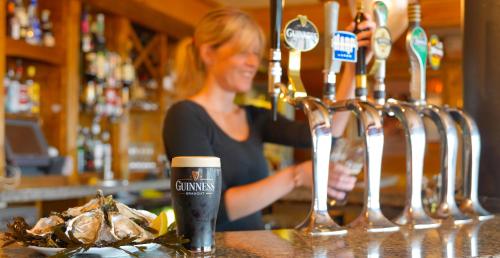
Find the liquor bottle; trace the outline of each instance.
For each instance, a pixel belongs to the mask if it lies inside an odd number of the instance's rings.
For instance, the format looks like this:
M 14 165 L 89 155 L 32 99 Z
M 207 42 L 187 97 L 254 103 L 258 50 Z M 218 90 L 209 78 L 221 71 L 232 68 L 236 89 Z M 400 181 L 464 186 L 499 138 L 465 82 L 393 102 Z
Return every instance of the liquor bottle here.
M 110 142 L 110 134 L 107 130 L 102 133 L 102 137 L 103 155 L 103 180 L 106 181 L 112 180 L 114 179 L 114 175 L 112 169 L 112 148 Z
M 55 39 L 53 33 L 52 23 L 50 20 L 50 10 L 46 9 L 45 8 L 42 12 L 41 19 L 41 25 L 43 37 L 42 36 L 43 45 L 48 47 L 52 47 L 55 46 Z
M 27 75 L 28 77 L 26 81 L 26 84 L 28 88 L 28 93 L 30 105 L 30 109 L 31 113 L 36 114 L 40 113 L 40 84 L 36 81 L 34 79 L 35 73 L 36 75 L 36 70 L 35 66 L 29 66 L 27 69 Z
M 87 8 L 85 8 L 82 15 L 81 26 L 82 40 L 81 44 L 82 52 L 86 53 L 89 52 L 93 51 L 92 37 L 90 29 L 91 16 L 88 12 Z
M 366 100 L 367 93 L 366 59 L 367 47 L 358 47 L 357 58 L 355 73 L 356 75 L 356 86 L 355 95 L 363 100 Z M 359 23 L 360 24 L 367 19 L 364 13 L 363 0 L 357 0 L 357 12 L 354 21 L 355 24 L 354 33 L 357 34 L 363 31 L 358 28 Z
M 14 39 L 25 39 L 26 37 L 27 32 L 29 23 L 28 16 L 22 0 L 16 0 L 15 5 L 15 13 L 16 19 L 19 23 L 19 37 Z
M 26 35 L 26 42 L 33 45 L 40 45 L 42 42 L 42 33 L 40 23 L 40 21 L 37 14 L 37 0 L 31 0 L 30 4 L 28 7 L 28 27 Z
M 20 60 L 16 61 L 16 65 L 14 70 L 14 74 L 11 78 L 10 83 L 8 89 L 8 94 L 7 100 L 8 98 L 7 107 L 7 112 L 12 113 L 16 113 L 20 111 L 20 89 L 21 87 L 20 82 L 22 77 L 23 69 L 22 64 Z
M 130 58 L 127 58 L 123 64 L 122 67 L 122 79 L 123 85 L 121 95 L 122 104 L 126 106 L 129 102 L 130 98 L 130 88 L 133 83 L 135 79 L 135 71 L 134 67 Z
M 4 106 L 7 111 L 9 111 L 9 110 L 8 106 L 10 101 L 9 98 L 9 88 L 11 84 L 14 80 L 15 72 L 13 67 L 10 67 L 7 72 L 4 78 L 4 91 L 3 93 L 5 97 L 5 102 Z
M 11 38 L 16 39 L 16 40 L 20 38 L 20 24 L 15 14 L 15 10 L 16 6 L 14 0 L 8 0 L 7 3 L 7 18 L 8 24 L 7 29 L 7 33 Z
M 95 170 L 94 161 L 94 157 L 93 153 L 94 145 L 92 141 L 92 139 L 89 128 L 85 126 L 82 130 L 82 132 L 84 139 L 84 158 L 85 162 L 84 169 L 86 171 L 93 171 Z
M 85 140 L 84 129 L 86 128 L 81 128 L 78 133 L 77 140 L 77 168 L 79 173 L 85 171 Z
M 100 124 L 96 121 L 93 122 L 91 129 L 92 137 L 93 149 L 94 167 L 95 171 L 97 171 L 101 172 L 103 168 L 104 151 L 102 142 L 101 141 L 99 136 L 101 132 Z
M 105 41 L 105 37 L 104 33 L 105 29 L 105 18 L 104 14 L 100 13 L 96 15 L 95 31 L 96 41 L 96 51 L 99 52 L 103 51 L 102 52 L 106 51 Z

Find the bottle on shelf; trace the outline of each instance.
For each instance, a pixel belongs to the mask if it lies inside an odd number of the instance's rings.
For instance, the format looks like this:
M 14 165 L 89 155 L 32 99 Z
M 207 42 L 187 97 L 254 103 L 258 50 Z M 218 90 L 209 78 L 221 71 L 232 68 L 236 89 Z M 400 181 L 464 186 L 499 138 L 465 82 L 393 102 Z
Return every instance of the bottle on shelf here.
M 36 75 L 36 70 L 35 66 L 32 65 L 27 67 L 27 76 L 28 76 L 25 84 L 26 84 L 28 90 L 29 104 L 29 111 L 33 114 L 38 114 L 40 111 L 40 84 L 34 79 L 35 73 Z
M 7 3 L 7 15 L 8 27 L 7 25 L 8 35 L 13 39 L 20 39 L 20 23 L 16 14 L 16 4 L 14 0 L 8 0 Z
M 52 23 L 50 19 L 50 10 L 46 9 L 44 9 L 41 14 L 41 25 L 43 46 L 51 47 L 55 46 L 55 38 L 53 32 L 53 27 Z
M 42 42 L 42 32 L 37 12 L 37 7 L 38 5 L 37 0 L 31 0 L 29 5 L 28 8 L 28 26 L 26 34 L 26 42 L 33 45 L 40 45 Z
M 21 85 L 21 81 L 23 70 L 22 64 L 19 59 L 16 63 L 14 70 L 9 69 L 9 81 L 6 104 L 6 111 L 9 113 L 16 113 L 20 111 L 20 97 Z
M 87 146 L 85 145 L 86 141 L 86 136 L 85 129 L 88 133 L 88 128 L 84 128 L 80 128 L 78 132 L 77 141 L 77 169 L 79 173 L 81 173 L 85 171 L 86 165 L 85 158 L 86 152 L 85 148 Z
M 24 39 L 26 38 L 27 30 L 28 32 L 29 22 L 28 15 L 24 6 L 23 0 L 16 0 L 15 3 L 15 13 L 16 19 L 19 23 L 19 37 L 14 37 L 14 39 Z
M 92 152 L 93 152 L 94 164 L 94 170 L 100 172 L 101 172 L 103 168 L 104 156 L 104 147 L 102 141 L 100 140 L 101 128 L 97 120 L 92 124 L 91 130 L 92 136 L 93 149 Z

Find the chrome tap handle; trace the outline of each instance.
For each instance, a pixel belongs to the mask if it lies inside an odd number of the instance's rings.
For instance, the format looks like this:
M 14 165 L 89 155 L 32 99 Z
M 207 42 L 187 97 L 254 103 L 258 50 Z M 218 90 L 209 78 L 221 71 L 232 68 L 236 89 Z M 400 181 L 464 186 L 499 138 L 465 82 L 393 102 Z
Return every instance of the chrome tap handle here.
M 382 121 L 379 110 L 370 103 L 362 101 L 358 99 L 333 102 L 329 104 L 330 111 L 339 111 L 350 110 L 355 114 L 361 127 L 360 130 L 363 136 L 365 145 L 365 153 L 364 176 L 365 182 L 364 199 L 364 205 L 361 215 L 348 226 L 352 228 L 364 230 L 368 232 L 389 232 L 399 230 L 399 227 L 394 224 L 383 215 L 380 208 L 380 186 L 382 159 L 384 140 Z
M 410 96 L 412 102 L 419 105 L 424 105 L 426 102 L 426 66 L 428 53 L 427 38 L 426 33 L 420 25 L 421 15 L 420 5 L 416 3 L 414 4 L 409 4 L 408 9 L 410 27 L 406 36 L 406 48 L 409 56 L 411 69 Z
M 375 19 L 377 26 L 373 34 L 372 39 L 372 48 L 374 52 L 375 60 L 375 64 L 373 69 L 375 69 L 375 83 L 373 92 L 375 101 L 377 104 L 382 105 L 385 103 L 386 92 L 385 87 L 386 61 L 389 56 L 391 50 L 392 44 L 392 40 L 391 35 L 389 30 L 386 26 L 387 22 L 388 12 L 387 6 L 381 1 L 376 1 L 373 5 L 373 10 Z
M 336 93 L 336 74 L 339 72 L 341 63 L 333 60 L 333 45 L 332 47 L 334 33 L 337 31 L 338 24 L 339 10 L 339 6 L 338 2 L 334 1 L 329 1 L 324 4 L 325 25 L 324 36 L 325 41 L 324 46 L 325 46 L 324 61 L 324 82 L 323 99 L 330 101 L 335 101 Z
M 481 146 L 481 141 L 478 128 L 474 120 L 468 114 L 461 110 L 456 108 L 447 108 L 447 110 L 453 118 L 460 126 L 462 134 L 462 141 L 463 145 L 462 150 L 462 167 L 463 191 L 464 199 L 460 207 L 466 214 L 476 217 L 479 221 L 490 219 L 494 217 L 494 215 L 485 210 L 481 205 L 478 198 L 479 170 Z
M 276 87 L 276 84 L 281 82 L 282 69 L 280 64 L 281 60 L 280 43 L 281 26 L 282 20 L 282 0 L 271 0 L 270 3 L 271 31 L 271 46 L 269 54 L 268 81 L 268 95 L 269 95 L 272 107 L 273 118 L 274 122 L 277 118 L 277 109 L 279 93 L 279 88 Z
M 455 182 L 456 164 L 458 148 L 458 137 L 456 128 L 453 120 L 449 114 L 444 109 L 431 105 L 424 106 L 420 106 L 420 112 L 431 119 L 437 127 L 440 134 L 441 144 L 441 172 L 442 186 L 439 193 L 439 202 L 435 216 L 441 219 L 452 219 L 454 224 L 462 224 L 472 222 L 471 218 L 463 214 L 457 207 L 455 199 Z

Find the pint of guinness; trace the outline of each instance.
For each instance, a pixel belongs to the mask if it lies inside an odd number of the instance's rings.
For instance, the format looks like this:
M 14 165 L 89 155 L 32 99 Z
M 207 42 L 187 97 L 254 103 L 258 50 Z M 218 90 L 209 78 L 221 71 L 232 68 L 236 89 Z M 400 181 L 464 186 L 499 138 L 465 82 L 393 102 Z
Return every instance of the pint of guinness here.
M 172 163 L 171 183 L 172 199 L 177 227 L 177 234 L 190 240 L 184 246 L 193 253 L 211 253 L 215 251 L 215 227 L 221 192 L 221 176 L 220 159 L 216 157 L 198 156 L 182 156 L 173 158 Z

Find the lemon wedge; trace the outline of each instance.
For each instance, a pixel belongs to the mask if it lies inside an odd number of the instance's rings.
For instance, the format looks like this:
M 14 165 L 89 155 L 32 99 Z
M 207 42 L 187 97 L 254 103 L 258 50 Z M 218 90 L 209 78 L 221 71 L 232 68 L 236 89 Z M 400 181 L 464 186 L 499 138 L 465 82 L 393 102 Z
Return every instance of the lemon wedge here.
M 167 233 L 168 225 L 168 220 L 167 213 L 164 211 L 162 211 L 156 218 L 156 219 L 152 221 L 149 227 L 155 229 L 158 233 L 157 232 L 157 237 L 161 236 Z

